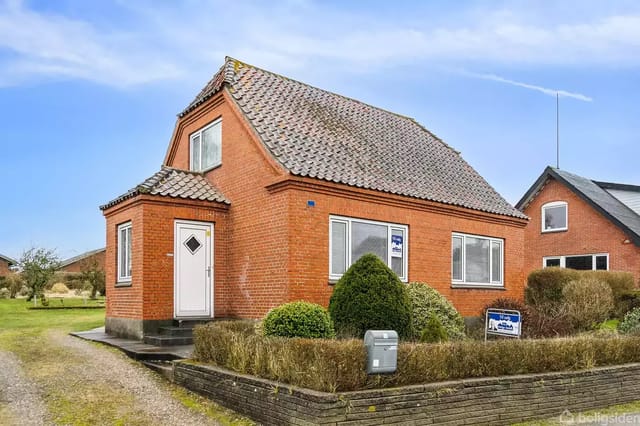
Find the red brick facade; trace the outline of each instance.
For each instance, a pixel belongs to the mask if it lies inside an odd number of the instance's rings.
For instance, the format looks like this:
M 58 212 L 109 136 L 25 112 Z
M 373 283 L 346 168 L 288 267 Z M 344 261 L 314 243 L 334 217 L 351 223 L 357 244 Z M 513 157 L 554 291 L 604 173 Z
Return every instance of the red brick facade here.
M 541 190 L 523 210 L 531 219 L 525 230 L 525 251 L 526 255 L 525 272 L 528 273 L 543 266 L 543 257 L 550 256 L 576 255 L 605 253 L 609 253 L 609 270 L 618 271 L 625 271 L 633 273 L 636 281 L 640 278 L 640 250 L 622 230 L 607 219 L 565 185 L 552 178 L 550 178 Z M 545 233 L 541 233 L 541 222 L 542 206 L 548 202 L 563 201 L 568 203 L 568 229 L 564 231 Z
M 104 269 L 105 265 L 105 251 L 101 251 L 96 253 L 78 260 L 72 263 L 70 263 L 60 268 L 61 271 L 65 272 L 76 273 L 81 272 L 85 265 L 91 265 L 95 262 L 98 269 Z
M 261 317 L 271 308 L 287 301 L 303 299 L 327 305 L 333 287 L 329 282 L 329 215 L 338 215 L 401 224 L 409 227 L 408 257 L 409 281 L 425 281 L 447 296 L 465 316 L 477 315 L 486 303 L 498 297 L 522 298 L 524 282 L 524 220 L 340 185 L 308 178 L 295 178 L 279 166 L 258 140 L 225 90 L 178 121 L 164 164 L 179 169 L 189 169 L 189 135 L 216 119 L 222 118 L 222 164 L 204 175 L 232 202 L 230 206 L 209 202 L 195 202 L 141 194 L 105 210 L 107 225 L 106 275 L 107 279 L 107 317 L 152 320 L 173 319 L 173 228 L 175 219 L 199 220 L 214 223 L 214 308 L 216 317 Z M 504 238 L 504 289 L 453 289 L 451 283 L 451 244 L 452 231 Z M 127 287 L 116 287 L 116 227 L 127 220 L 132 222 L 133 260 L 132 283 Z M 315 201 L 314 208 L 307 205 L 309 200 Z
M 11 271 L 9 267 L 9 263 L 5 260 L 6 259 L 0 258 L 0 276 L 5 276 L 12 272 Z

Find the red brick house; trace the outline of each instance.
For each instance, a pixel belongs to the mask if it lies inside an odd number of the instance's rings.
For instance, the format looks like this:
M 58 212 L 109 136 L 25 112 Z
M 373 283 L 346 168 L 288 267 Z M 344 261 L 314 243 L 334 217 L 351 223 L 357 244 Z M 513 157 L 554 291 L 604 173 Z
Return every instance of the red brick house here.
M 640 277 L 640 186 L 595 181 L 548 166 L 517 204 L 517 208 L 527 214 L 531 219 L 525 230 L 525 273 L 542 267 L 557 266 L 583 270 L 608 270 L 627 271 L 633 273 L 636 280 Z
M 106 248 L 100 248 L 102 249 L 92 250 L 62 261 L 60 265 L 60 271 L 64 272 L 75 273 L 81 272 L 85 265 L 91 265 L 95 262 L 97 269 L 104 269 Z
M 5 276 L 12 272 L 12 266 L 13 268 L 16 264 L 17 266 L 17 261 L 7 256 L 0 254 L 0 277 Z
M 161 170 L 138 186 L 101 207 L 106 220 L 107 332 L 139 337 L 175 319 L 226 317 L 260 318 L 271 308 L 288 301 L 303 299 L 327 305 L 334 284 L 349 265 L 366 252 L 376 253 L 405 281 L 426 281 L 448 297 L 465 316 L 477 315 L 484 304 L 500 296 L 521 297 L 524 290 L 523 251 L 526 216 L 509 204 L 453 149 L 414 120 L 227 58 L 223 67 L 179 116 Z

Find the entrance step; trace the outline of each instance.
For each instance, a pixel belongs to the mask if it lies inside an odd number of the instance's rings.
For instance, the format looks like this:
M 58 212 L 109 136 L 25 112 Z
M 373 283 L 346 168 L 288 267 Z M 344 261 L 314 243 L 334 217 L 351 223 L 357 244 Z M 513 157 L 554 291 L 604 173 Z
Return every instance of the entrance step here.
M 176 346 L 189 345 L 193 344 L 193 337 L 191 336 L 160 335 L 146 335 L 143 340 L 145 343 L 153 345 L 162 347 L 169 346 Z
M 193 334 L 193 328 L 189 327 L 181 327 L 170 326 L 166 327 L 160 327 L 158 330 L 159 334 L 165 336 L 191 337 Z

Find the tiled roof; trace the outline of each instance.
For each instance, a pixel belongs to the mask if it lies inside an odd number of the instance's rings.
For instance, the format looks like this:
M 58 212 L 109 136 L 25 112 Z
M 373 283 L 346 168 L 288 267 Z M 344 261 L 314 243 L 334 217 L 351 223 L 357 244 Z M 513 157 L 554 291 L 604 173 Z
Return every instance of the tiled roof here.
M 526 218 L 493 189 L 456 151 L 412 119 L 292 80 L 227 57 L 225 64 L 180 116 L 185 115 L 225 86 L 270 153 L 291 174 L 421 199 L 444 203 L 511 217 Z
M 185 199 L 217 202 L 226 204 L 230 204 L 223 194 L 209 182 L 199 173 L 185 171 L 163 166 L 160 171 L 119 197 L 100 207 L 102 211 L 139 194 L 145 194 L 162 196 Z
M 632 187 L 628 185 L 619 185 L 610 183 L 594 181 L 553 167 L 547 167 L 543 173 L 522 198 L 518 203 L 517 208 L 524 209 L 535 197 L 549 178 L 555 179 L 567 186 L 586 202 L 629 235 L 633 240 L 636 245 L 640 246 L 640 216 L 626 205 L 606 190 L 612 187 Z
M 70 258 L 63 261 L 60 264 L 61 267 L 64 267 L 84 259 L 101 252 L 105 252 L 106 251 L 105 247 L 100 249 L 92 250 Z

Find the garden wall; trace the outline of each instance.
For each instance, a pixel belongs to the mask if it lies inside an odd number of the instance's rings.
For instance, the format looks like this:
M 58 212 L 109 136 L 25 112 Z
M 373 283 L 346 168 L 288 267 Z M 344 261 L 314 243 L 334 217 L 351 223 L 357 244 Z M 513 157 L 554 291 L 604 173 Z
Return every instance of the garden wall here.
M 560 416 L 564 411 L 579 412 L 634 401 L 640 399 L 640 364 L 629 364 L 611 367 L 603 367 L 585 371 L 537 374 L 461 380 L 396 388 L 337 393 L 326 393 L 304 389 L 236 373 L 213 366 L 198 365 L 188 361 L 174 362 L 174 380 L 178 384 L 210 398 L 223 405 L 267 425 L 298 424 L 359 425 L 400 423 L 425 424 L 505 424 L 532 419 Z

